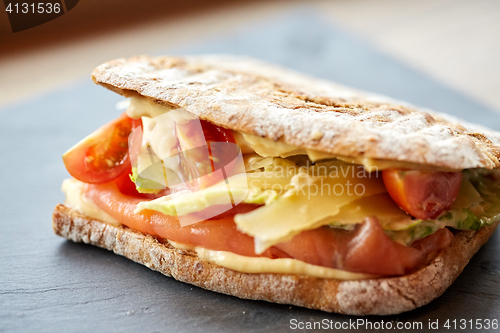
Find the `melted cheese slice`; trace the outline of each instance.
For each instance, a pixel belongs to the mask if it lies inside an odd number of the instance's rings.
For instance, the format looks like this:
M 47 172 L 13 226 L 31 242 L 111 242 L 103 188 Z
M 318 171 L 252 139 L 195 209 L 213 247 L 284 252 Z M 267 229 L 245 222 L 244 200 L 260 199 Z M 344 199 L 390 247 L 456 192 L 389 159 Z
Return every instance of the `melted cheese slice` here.
M 254 203 L 260 204 L 270 202 L 279 195 L 283 194 L 288 187 L 290 187 L 291 175 L 278 177 L 276 172 L 257 172 L 249 174 L 238 174 L 230 177 L 210 187 L 194 192 L 187 191 L 175 193 L 152 200 L 140 202 L 134 212 L 138 213 L 144 210 L 152 210 L 160 212 L 167 215 L 176 216 L 182 216 L 201 211 L 209 207 L 218 205 L 221 210 L 216 212 L 221 213 L 232 208 L 232 204 L 237 204 L 241 202 Z
M 248 213 L 235 216 L 235 222 L 239 230 L 255 238 L 255 253 L 262 253 L 268 248 L 278 243 L 290 240 L 294 236 L 303 231 L 316 228 L 329 223 L 327 218 L 339 214 L 341 207 L 363 197 L 386 192 L 385 186 L 380 178 L 374 177 L 360 177 L 354 172 L 343 172 L 334 177 L 317 177 L 302 173 L 293 176 L 291 183 L 292 189 L 287 191 L 284 195 L 277 198 L 267 205 Z
M 414 222 L 411 216 L 397 206 L 388 193 L 381 193 L 366 197 L 356 200 L 342 207 L 337 214 L 328 218 L 325 222 L 337 225 L 355 224 L 363 222 L 366 217 L 375 216 L 378 218 L 384 230 L 399 230 L 408 228 L 409 225 L 413 223 L 418 223 L 419 221 Z

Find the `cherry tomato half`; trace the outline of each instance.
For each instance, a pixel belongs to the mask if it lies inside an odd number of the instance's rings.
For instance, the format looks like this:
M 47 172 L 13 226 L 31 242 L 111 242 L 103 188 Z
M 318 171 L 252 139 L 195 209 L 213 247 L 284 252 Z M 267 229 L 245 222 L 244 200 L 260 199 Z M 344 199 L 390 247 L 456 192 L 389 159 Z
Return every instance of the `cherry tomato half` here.
M 460 187 L 463 174 L 460 172 L 423 171 L 411 170 L 387 169 L 382 171 L 383 180 L 389 194 L 394 201 L 404 210 L 409 214 L 420 219 L 432 219 L 436 218 L 443 212 L 449 209 L 457 197 Z
M 78 143 L 63 155 L 63 160 L 67 170 L 75 178 L 86 183 L 105 183 L 115 179 L 123 173 L 131 168 L 128 150 L 128 142 L 129 136 L 133 129 L 141 125 L 141 119 L 133 120 L 124 113 L 120 117 L 103 126 Z

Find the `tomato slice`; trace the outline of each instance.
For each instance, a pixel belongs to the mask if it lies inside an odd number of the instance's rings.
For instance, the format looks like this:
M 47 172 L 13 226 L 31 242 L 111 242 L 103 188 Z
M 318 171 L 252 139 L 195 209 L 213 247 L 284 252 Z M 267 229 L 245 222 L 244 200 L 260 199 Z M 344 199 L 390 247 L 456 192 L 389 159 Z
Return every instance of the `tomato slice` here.
M 387 169 L 382 171 L 383 180 L 389 194 L 394 201 L 404 210 L 409 214 L 420 219 L 432 219 L 437 218 L 440 214 L 449 209 L 457 197 L 460 187 L 463 174 L 460 172 L 423 171 L 411 170 Z
M 203 120 L 193 119 L 184 124 L 176 123 L 176 133 L 180 146 L 182 175 L 186 184 L 193 190 L 197 190 L 208 187 L 221 181 L 226 177 L 226 170 L 230 169 L 240 151 L 235 142 L 234 136 L 231 130 L 220 127 Z
M 130 170 L 131 166 L 128 151 L 128 142 L 129 136 L 133 129 L 141 125 L 141 119 L 133 120 L 124 113 L 120 117 L 103 126 L 88 136 L 73 147 L 63 155 L 63 160 L 67 170 L 73 177 L 86 183 L 105 183 L 115 179 L 123 173 Z

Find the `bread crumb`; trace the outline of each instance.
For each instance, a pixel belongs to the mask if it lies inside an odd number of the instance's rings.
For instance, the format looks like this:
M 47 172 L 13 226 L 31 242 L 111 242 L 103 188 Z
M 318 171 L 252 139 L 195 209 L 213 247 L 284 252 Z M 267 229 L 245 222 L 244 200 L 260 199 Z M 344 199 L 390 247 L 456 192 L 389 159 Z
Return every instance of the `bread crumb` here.
M 323 137 L 324 133 L 320 131 L 316 131 L 311 134 L 311 139 L 314 140 L 319 140 Z

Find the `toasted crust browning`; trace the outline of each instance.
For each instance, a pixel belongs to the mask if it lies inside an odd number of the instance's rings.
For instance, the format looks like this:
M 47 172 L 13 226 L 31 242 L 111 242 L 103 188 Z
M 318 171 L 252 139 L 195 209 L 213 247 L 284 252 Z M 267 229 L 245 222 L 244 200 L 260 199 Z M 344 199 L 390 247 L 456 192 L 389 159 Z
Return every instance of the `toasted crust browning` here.
M 116 227 L 83 215 L 63 205 L 57 205 L 53 214 L 53 226 L 55 233 L 75 242 L 82 242 L 105 248 L 173 278 L 209 290 L 242 298 L 294 305 L 331 312 L 355 315 L 383 315 L 396 314 L 414 309 L 428 303 L 442 294 L 459 275 L 472 257 L 489 238 L 498 224 L 482 228 L 477 231 L 462 231 L 457 233 L 448 249 L 439 254 L 429 265 L 408 276 L 354 281 L 345 281 L 333 279 L 325 279 L 299 275 L 273 274 L 251 274 L 234 271 L 214 264 L 198 258 L 195 252 L 175 249 L 167 242 L 163 242 L 148 235 L 123 227 Z
M 199 117 L 217 125 L 303 148 L 313 149 L 346 157 L 392 160 L 455 170 L 471 168 L 500 168 L 500 133 L 475 125 L 469 124 L 449 116 L 416 107 L 381 96 L 361 92 L 326 81 L 309 77 L 274 65 L 242 57 L 216 55 L 191 57 L 150 57 L 144 56 L 110 61 L 96 68 L 92 74 L 94 82 L 127 97 L 140 95 L 153 102 L 175 108 L 181 107 Z

